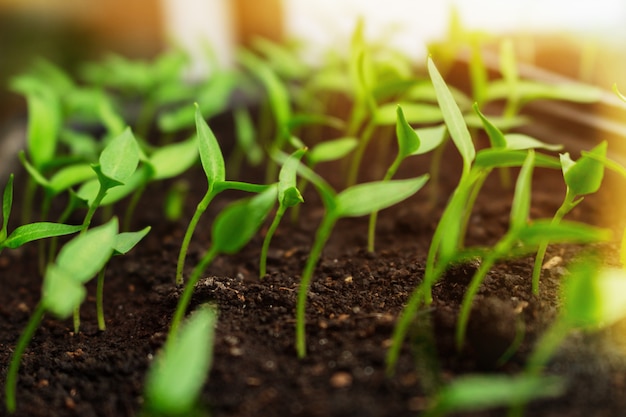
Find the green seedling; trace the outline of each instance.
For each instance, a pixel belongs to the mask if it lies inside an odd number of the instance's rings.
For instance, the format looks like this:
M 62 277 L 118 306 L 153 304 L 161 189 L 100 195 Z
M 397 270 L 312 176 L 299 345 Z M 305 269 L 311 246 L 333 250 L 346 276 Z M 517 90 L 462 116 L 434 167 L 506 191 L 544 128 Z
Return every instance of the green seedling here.
M 563 304 L 557 317 L 553 323 L 537 342 L 526 364 L 525 374 L 532 377 L 538 376 L 566 337 L 574 330 L 595 331 L 612 325 L 626 316 L 626 273 L 623 269 L 609 268 L 602 268 L 594 257 L 588 256 L 580 259 L 570 266 L 569 271 L 561 287 L 561 296 Z M 520 417 L 523 413 L 523 404 L 516 404 L 509 415 L 513 417 Z
M 167 343 L 162 351 L 158 354 L 150 368 L 146 377 L 145 392 L 146 403 L 145 408 L 150 415 L 167 416 L 192 416 L 197 403 L 199 394 L 212 366 L 214 339 L 218 316 L 216 309 L 208 305 L 204 305 L 191 314 L 182 327 L 172 343 Z
M 500 167 L 521 166 L 527 158 L 527 146 L 536 144 L 534 140 L 526 140 L 526 137 L 507 137 L 483 117 L 488 134 L 494 135 L 494 140 L 506 146 L 486 149 L 476 152 L 462 113 L 434 64 L 429 57 L 428 66 L 447 129 L 450 133 L 453 142 L 461 155 L 463 166 L 461 177 L 436 227 L 427 256 L 423 282 L 412 293 L 394 329 L 393 342 L 387 356 L 388 371 L 391 372 L 399 354 L 401 344 L 405 337 L 412 320 L 422 302 L 428 305 L 432 302 L 432 287 L 450 265 L 455 262 L 462 262 L 477 256 L 472 250 L 462 250 L 468 221 L 473 205 L 486 178 L 493 169 Z M 537 154 L 534 159 L 535 166 L 556 168 L 560 166 L 557 159 L 545 155 Z
M 589 152 L 590 156 L 582 156 L 578 161 L 574 161 L 570 158 L 569 153 L 560 154 L 563 175 L 566 186 L 566 194 L 564 200 L 552 219 L 554 224 L 558 224 L 564 217 L 568 213 L 581 202 L 583 201 L 585 195 L 591 194 L 597 192 L 601 185 L 604 173 L 604 167 L 603 163 L 597 160 L 605 158 L 607 149 L 607 142 L 603 141 Z M 539 294 L 539 284 L 543 262 L 548 246 L 547 240 L 545 243 L 539 246 L 534 265 L 532 279 L 532 290 L 534 294 Z
M 275 185 L 270 187 L 253 197 L 236 201 L 219 213 L 214 222 L 212 229 L 212 241 L 211 246 L 203 256 L 199 263 L 195 267 L 186 283 L 179 301 L 170 327 L 169 338 L 173 340 L 176 336 L 180 324 L 185 314 L 196 284 L 204 271 L 218 254 L 234 254 L 243 248 L 256 234 L 273 207 L 277 197 L 277 189 Z
M 3 193 L 2 206 L 2 227 L 0 230 L 0 253 L 4 248 L 14 249 L 32 241 L 76 233 L 81 230 L 81 226 L 67 225 L 68 224 L 45 222 L 38 222 L 22 225 L 16 228 L 10 233 L 8 233 L 8 224 L 13 202 L 13 188 L 14 176 L 11 174 Z
M 29 343 L 46 312 L 50 313 L 60 319 L 65 319 L 78 309 L 87 294 L 84 286 L 97 272 L 103 268 L 113 252 L 118 226 L 117 220 L 113 219 L 105 225 L 94 228 L 79 235 L 67 243 L 60 251 L 55 263 L 49 266 L 44 277 L 41 300 L 37 305 L 26 327 L 18 340 L 9 365 L 5 388 L 5 400 L 8 413 L 13 413 L 16 409 L 16 386 L 19 367 L 21 359 Z
M 298 172 L 315 186 L 320 194 L 325 208 L 325 214 L 320 225 L 317 230 L 315 239 L 302 274 L 298 294 L 296 310 L 296 350 L 299 358 L 306 356 L 305 316 L 307 296 L 311 280 L 317 263 L 322 253 L 324 247 L 332 232 L 334 225 L 340 218 L 364 216 L 391 206 L 400 202 L 411 196 L 421 189 L 428 179 L 428 175 L 404 180 L 396 180 L 373 182 L 356 185 L 348 188 L 338 194 L 318 175 L 306 167 L 301 165 Z
M 440 146 L 444 139 L 445 130 L 445 126 L 439 126 L 428 128 L 423 128 L 416 131 L 409 124 L 406 118 L 402 107 L 398 105 L 396 111 L 396 135 L 398 143 L 398 153 L 385 175 L 382 181 L 389 181 L 394 176 L 403 160 L 410 156 L 424 154 Z M 368 251 L 374 252 L 375 246 L 375 231 L 377 219 L 377 211 L 373 211 L 370 215 L 368 234 Z
M 514 376 L 492 375 L 468 375 L 457 378 L 436 395 L 428 409 L 423 415 L 427 417 L 440 417 L 454 413 L 461 413 L 476 412 L 498 407 L 505 407 L 514 404 L 526 403 L 534 400 L 560 397 L 565 391 L 566 387 L 563 381 L 557 377 L 548 377 L 525 375 Z
M 184 236 L 179 254 L 176 272 L 176 284 L 180 286 L 183 282 L 183 269 L 188 248 L 193 234 L 198 222 L 212 200 L 219 193 L 227 189 L 235 189 L 250 192 L 259 192 L 264 190 L 269 186 L 252 184 L 230 181 L 226 181 L 225 163 L 223 157 L 218 141 L 201 114 L 198 106 L 196 104 L 196 121 L 198 141 L 198 147 L 201 161 L 208 183 L 208 189 L 204 196 L 198 204 Z
M 83 222 L 83 231 L 87 231 L 96 210 L 100 206 L 110 189 L 123 185 L 135 174 L 139 161 L 140 152 L 139 147 L 130 129 L 128 127 L 123 133 L 115 138 L 105 147 L 100 155 L 98 164 L 91 165 L 93 169 L 96 173 L 98 182 L 98 188 L 95 195 L 88 192 L 89 188 L 82 187 L 79 191 L 79 196 L 89 202 L 89 208 Z
M 249 111 L 242 107 L 234 109 L 233 114 L 235 122 L 235 127 L 236 147 L 232 152 L 228 163 L 229 171 L 233 176 L 233 178 L 238 178 L 241 166 L 244 159 L 251 166 L 259 166 L 263 161 L 265 153 L 257 141 L 255 128 L 251 117 Z
M 537 235 L 550 236 L 551 242 L 566 243 L 588 243 L 606 240 L 610 235 L 608 231 L 577 223 L 570 222 L 536 221 L 528 223 L 530 209 L 532 172 L 534 167 L 535 152 L 531 150 L 528 155 L 520 171 L 516 185 L 510 216 L 509 231 L 482 257 L 480 266 L 472 278 L 464 295 L 457 323 L 456 339 L 457 349 L 461 349 L 464 343 L 466 330 L 473 301 L 485 277 L 496 261 L 532 251 L 537 247 L 536 239 Z
M 283 216 L 287 209 L 298 205 L 304 201 L 302 196 L 296 185 L 297 168 L 300 160 L 306 151 L 306 148 L 293 153 L 285 162 L 279 173 L 279 179 L 277 188 L 278 202 L 278 207 L 274 219 L 269 227 L 263 242 L 260 258 L 259 274 L 260 278 L 266 277 L 267 269 L 267 255 L 271 240 Z

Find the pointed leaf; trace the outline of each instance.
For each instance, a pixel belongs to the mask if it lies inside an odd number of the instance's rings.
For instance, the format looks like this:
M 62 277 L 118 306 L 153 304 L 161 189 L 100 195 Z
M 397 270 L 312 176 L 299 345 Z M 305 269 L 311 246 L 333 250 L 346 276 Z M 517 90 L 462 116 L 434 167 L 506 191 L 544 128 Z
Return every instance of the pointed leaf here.
M 358 140 L 353 137 L 344 137 L 340 138 L 321 142 L 315 145 L 307 154 L 307 159 L 311 165 L 315 165 L 319 163 L 341 159 L 355 149 L 358 144 Z
M 440 123 L 443 119 L 442 110 L 436 105 L 421 103 L 402 102 L 400 103 L 391 103 L 382 105 L 375 111 L 375 123 L 379 125 L 395 125 L 397 118 L 397 106 L 400 105 L 402 107 L 407 123 L 417 124 Z
M 159 148 L 150 156 L 149 160 L 155 172 L 153 180 L 158 180 L 176 177 L 184 172 L 192 166 L 198 158 L 198 138 L 195 136 L 185 141 L 165 146 Z
M 114 255 L 126 254 L 136 246 L 148 233 L 152 227 L 148 226 L 143 229 L 139 231 L 133 232 L 125 232 L 117 234 L 115 237 L 113 248 L 114 250 Z
M 82 303 L 86 296 L 86 290 L 80 281 L 75 280 L 71 274 L 54 264 L 48 266 L 43 282 L 42 291 L 42 303 L 45 309 L 61 319 L 69 317 L 78 306 Z
M 576 195 L 584 195 L 593 193 L 597 191 L 601 185 L 604 173 L 604 165 L 601 161 L 596 159 L 591 156 L 583 156 L 573 164 L 568 154 L 562 156 L 561 161 L 563 165 L 563 173 L 565 181 L 569 189 Z M 603 141 L 589 152 L 590 155 L 596 156 L 601 159 L 606 157 L 607 146 L 607 142 Z
M 428 175 L 424 175 L 416 178 L 402 180 L 380 181 L 356 185 L 348 188 L 337 195 L 335 212 L 337 217 L 355 217 L 362 216 L 384 209 L 402 201 L 411 196 L 421 189 L 428 179 Z
M 100 156 L 99 161 L 100 167 L 102 174 L 108 178 L 122 183 L 130 177 L 135 171 L 139 162 L 139 147 L 130 129 L 128 127 L 123 133 L 112 140 L 103 150 Z
M 562 220 L 559 224 L 552 224 L 552 221 L 548 219 L 539 219 L 527 225 L 517 233 L 518 239 L 526 246 L 535 247 L 546 242 L 547 237 L 551 243 L 586 243 L 606 241 L 610 239 L 613 234 L 608 230 L 599 228 L 580 223 Z
M 232 254 L 237 252 L 251 240 L 256 234 L 276 202 L 277 194 L 277 187 L 273 186 L 267 190 L 251 198 L 243 199 L 229 205 L 223 211 L 219 213 L 213 225 L 212 232 L 212 238 L 214 247 L 218 253 Z
M 445 82 L 439 73 L 432 59 L 428 57 L 428 68 L 430 76 L 437 94 L 437 99 L 443 115 L 444 120 L 452 139 L 460 153 L 464 164 L 464 170 L 468 171 L 471 164 L 475 157 L 476 152 L 468 129 L 461 112 Z
M 279 204 L 283 207 L 292 207 L 305 201 L 296 186 L 297 178 L 297 168 L 303 155 L 304 155 L 307 149 L 302 149 L 293 153 L 284 163 L 279 173 L 278 192 L 278 198 Z
M 515 133 L 505 134 L 506 147 L 507 149 L 516 150 L 539 149 L 544 149 L 554 151 L 562 150 L 563 146 L 559 144 L 552 144 L 546 143 L 527 135 Z
M 438 126 L 414 129 L 416 133 L 420 139 L 420 145 L 418 149 L 410 155 L 420 155 L 425 154 L 433 150 L 438 147 L 443 143 L 446 138 L 447 128 L 444 124 Z
M 408 123 L 404 115 L 403 108 L 398 104 L 396 111 L 396 133 L 399 149 L 399 156 L 403 159 L 417 151 L 420 146 L 420 139 L 416 132 Z
M 75 233 L 81 230 L 82 226 L 80 225 L 69 225 L 57 223 L 45 222 L 36 222 L 17 227 L 7 238 L 5 241 L 0 243 L 0 247 L 5 247 L 14 249 L 32 241 L 57 236 L 61 236 Z
M 526 158 L 527 154 L 527 150 L 513 150 L 498 148 L 489 148 L 481 150 L 477 153 L 474 168 L 483 168 L 487 169 L 505 167 L 518 167 L 522 165 Z M 556 169 L 560 169 L 561 165 L 558 158 L 540 153 L 536 153 L 535 158 L 535 166 L 540 167 Z
M 225 165 L 221 149 L 216 137 L 204 119 L 196 103 L 195 119 L 198 138 L 198 147 L 202 165 L 209 184 L 213 184 L 217 182 L 221 182 L 225 180 Z
M 533 150 L 529 150 L 527 154 L 524 164 L 523 164 L 517 179 L 510 217 L 510 230 L 514 231 L 522 229 L 527 223 L 529 216 L 531 198 L 532 176 L 534 165 L 535 154 Z
M 474 103 L 473 108 L 475 112 L 479 117 L 486 132 L 490 140 L 491 146 L 493 148 L 503 148 L 507 146 L 507 142 L 503 133 L 494 125 L 488 120 L 480 110 L 477 103 Z

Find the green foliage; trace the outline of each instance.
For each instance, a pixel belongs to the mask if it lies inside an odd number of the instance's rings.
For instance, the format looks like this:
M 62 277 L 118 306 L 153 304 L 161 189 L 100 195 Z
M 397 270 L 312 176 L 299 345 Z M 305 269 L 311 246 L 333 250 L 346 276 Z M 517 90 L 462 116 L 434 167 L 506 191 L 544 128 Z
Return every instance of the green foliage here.
M 166 416 L 176 416 L 189 415 L 194 408 L 203 385 L 212 366 L 215 329 L 217 322 L 217 312 L 213 307 L 204 305 L 190 315 L 175 338 L 175 342 L 166 344 L 163 350 L 158 354 L 148 372 L 145 385 L 146 409 L 150 412 Z

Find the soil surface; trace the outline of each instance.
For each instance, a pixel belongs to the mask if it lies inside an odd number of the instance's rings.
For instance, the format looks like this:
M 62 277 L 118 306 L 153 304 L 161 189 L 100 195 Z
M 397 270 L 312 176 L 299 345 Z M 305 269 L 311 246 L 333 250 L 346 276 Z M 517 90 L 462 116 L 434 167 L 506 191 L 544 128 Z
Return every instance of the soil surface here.
M 393 376 L 386 376 L 384 361 L 394 324 L 410 292 L 422 279 L 427 249 L 443 204 L 431 209 L 427 204 L 428 186 L 411 199 L 379 214 L 376 254 L 365 251 L 367 218 L 340 220 L 319 262 L 310 291 L 307 312 L 308 357 L 298 361 L 294 347 L 294 312 L 299 279 L 323 211 L 316 193 L 308 190 L 299 223 L 282 222 L 272 243 L 266 278 L 258 279 L 258 260 L 264 230 L 238 255 L 217 257 L 198 284 L 191 308 L 208 301 L 220 307 L 213 367 L 201 397 L 202 407 L 213 416 L 416 416 L 427 407 L 429 395 L 439 386 L 464 373 L 519 373 L 535 341 L 558 312 L 558 287 L 569 260 L 581 249 L 569 246 L 550 247 L 546 256 L 554 265 L 544 271 L 540 296 L 532 296 L 530 286 L 533 257 L 501 262 L 490 272 L 476 299 L 463 352 L 457 352 L 453 343 L 456 319 L 463 293 L 477 265 L 467 264 L 452 268 L 434 289 L 434 303 L 417 318 Z M 170 184 L 155 184 L 145 193 L 134 228 L 152 225 L 154 229 L 131 254 L 114 258 L 107 269 L 105 289 L 106 332 L 97 331 L 94 286 L 82 308 L 82 332 L 73 334 L 71 323 L 46 316 L 22 360 L 18 384 L 18 416 L 135 416 L 140 414 L 145 371 L 162 345 L 180 292 L 173 283 L 177 253 L 187 222 L 206 185 L 198 167 L 184 177 L 192 186 L 184 219 L 176 223 L 162 220 L 162 195 Z M 546 371 L 564 377 L 568 383 L 565 396 L 531 404 L 528 416 L 622 416 L 626 407 L 626 347 L 623 322 L 597 334 L 572 333 Z M 0 254 L 0 384 L 2 388 L 12 350 L 39 298 L 41 281 L 36 266 L 36 244 Z M 491 245 L 507 230 L 512 191 L 502 189 L 495 173 L 488 180 L 472 215 L 467 245 Z M 551 217 L 565 193 L 560 171 L 536 170 L 532 218 Z M 209 244 L 211 220 L 234 194 L 217 199 L 201 221 L 192 241 L 186 271 L 190 271 Z M 601 209 L 615 196 L 607 186 L 602 193 L 588 198 L 567 218 L 605 224 L 611 221 Z M 497 361 L 514 340 L 520 322 L 526 326 L 522 345 L 505 364 Z M 445 168 L 441 194 L 448 195 L 458 177 Z M 418 157 L 403 174 L 416 175 L 427 171 Z M 505 416 L 505 409 L 464 415 Z M 456 155 L 452 151 L 445 164 L 456 165 Z

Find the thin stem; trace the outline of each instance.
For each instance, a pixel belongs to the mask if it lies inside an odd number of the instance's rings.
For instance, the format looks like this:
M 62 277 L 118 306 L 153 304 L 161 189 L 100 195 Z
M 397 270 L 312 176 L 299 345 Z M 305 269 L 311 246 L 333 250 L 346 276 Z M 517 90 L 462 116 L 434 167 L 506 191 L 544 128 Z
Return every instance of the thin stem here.
M 202 199 L 198 204 L 195 212 L 186 230 L 178 257 L 176 273 L 176 284 L 180 286 L 183 282 L 183 270 L 188 249 L 191 239 L 200 218 L 205 211 L 214 196 L 213 190 L 213 186 L 209 184 L 209 188 Z
M 21 220 L 21 224 L 26 224 L 31 223 L 32 215 L 32 208 L 37 185 L 33 179 L 29 175 L 27 182 L 23 200 L 22 208 L 21 213 L 22 213 Z
M 477 176 L 471 186 L 472 187 L 468 198 L 465 213 L 461 227 L 461 232 L 459 235 L 459 247 L 462 248 L 464 247 L 464 239 L 466 235 L 469 222 L 472 212 L 473 207 L 484 182 L 491 170 L 482 170 Z
M 429 183 L 430 191 L 429 206 L 434 209 L 436 206 L 439 198 L 440 178 L 441 163 L 447 142 L 446 140 L 434 150 L 432 154 L 430 166 L 429 171 L 430 178 Z
M 130 230 L 130 223 L 135 210 L 146 188 L 146 183 L 145 183 L 137 189 L 133 194 L 130 201 L 125 213 L 123 223 L 122 230 L 126 232 Z
M 12 414 L 16 409 L 16 387 L 19 367 L 21 360 L 26 348 L 43 318 L 45 311 L 41 301 L 36 307 L 25 328 L 18 340 L 14 351 L 12 355 L 7 373 L 5 389 L 5 400 L 7 411 Z
M 264 239 L 261 251 L 260 259 L 259 274 L 260 279 L 264 278 L 267 272 L 267 256 L 269 248 L 270 243 L 273 236 L 278 227 L 287 207 L 281 204 L 278 208 L 275 216 L 268 230 Z
M 543 263 L 549 242 L 550 241 L 546 240 L 540 244 L 538 248 L 533 269 L 532 280 L 532 291 L 535 295 L 539 294 L 539 284 Z M 555 225 L 560 223 L 563 218 L 575 205 L 574 200 L 576 197 L 568 188 L 564 200 L 552 219 L 551 224 Z
M 378 215 L 378 211 L 375 211 L 370 214 L 369 220 L 368 231 L 368 243 L 367 248 L 369 252 L 375 252 L 375 233 Z M 388 169 L 382 181 L 388 181 L 394 176 L 398 169 L 403 159 L 399 154 L 395 159 L 392 164 Z
M 74 334 L 78 334 L 80 330 L 81 319 L 80 318 L 80 305 L 79 305 L 74 309 L 73 314 L 73 320 Z
M 311 280 L 318 260 L 337 220 L 335 216 L 327 213 L 317 231 L 315 240 L 311 250 L 301 278 L 298 294 L 296 309 L 296 349 L 298 357 L 302 358 L 306 356 L 306 343 L 305 320 L 307 296 Z
M 101 183 L 98 193 L 89 208 L 82 225 L 81 234 L 85 233 L 89 227 L 89 226 L 97 208 L 98 208 L 103 199 L 106 196 L 107 190 Z
M 198 265 L 194 269 L 184 288 L 183 292 L 179 300 L 173 317 L 168 336 L 168 343 L 172 343 L 171 341 L 175 340 L 178 329 L 185 315 L 188 306 L 191 300 L 195 286 L 202 274 L 218 253 L 218 251 L 213 245 L 206 253 Z
M 98 327 L 100 331 L 105 331 L 106 327 L 104 315 L 103 301 L 104 285 L 106 266 L 99 271 L 97 280 L 96 301 Z

